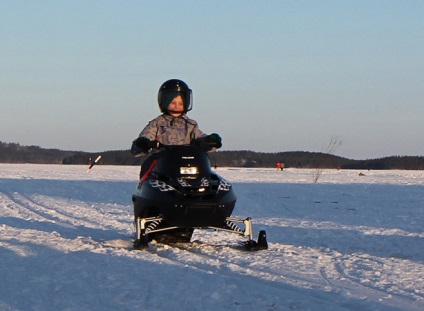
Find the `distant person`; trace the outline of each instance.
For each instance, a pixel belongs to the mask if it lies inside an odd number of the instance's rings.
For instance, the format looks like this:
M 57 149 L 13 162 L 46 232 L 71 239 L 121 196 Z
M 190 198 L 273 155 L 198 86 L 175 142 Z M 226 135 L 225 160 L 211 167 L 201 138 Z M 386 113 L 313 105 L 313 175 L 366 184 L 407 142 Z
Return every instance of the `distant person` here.
M 276 168 L 279 172 L 280 171 L 282 170 L 282 166 L 280 162 L 277 162 L 276 164 Z
M 131 151 L 134 156 L 145 158 L 140 171 L 140 179 L 149 174 L 154 162 L 160 155 L 156 150 L 151 150 L 152 141 L 157 141 L 166 145 L 178 145 L 201 144 L 202 141 L 214 146 L 209 148 L 208 151 L 216 150 L 222 146 L 221 137 L 215 133 L 208 135 L 200 130 L 196 121 L 187 117 L 187 112 L 191 110 L 193 101 L 192 91 L 185 82 L 177 79 L 172 79 L 163 83 L 160 88 L 158 94 L 158 101 L 159 109 L 163 113 L 148 123 L 148 124 L 141 132 L 138 138 L 133 141 Z

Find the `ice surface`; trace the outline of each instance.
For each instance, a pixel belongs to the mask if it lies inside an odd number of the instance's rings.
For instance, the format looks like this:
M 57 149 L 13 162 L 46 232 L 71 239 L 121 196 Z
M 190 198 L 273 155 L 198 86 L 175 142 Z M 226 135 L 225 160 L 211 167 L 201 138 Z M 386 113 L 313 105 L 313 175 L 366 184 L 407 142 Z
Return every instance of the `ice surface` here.
M 138 167 L 122 166 L 95 166 L 89 174 L 84 166 L 40 165 L 23 164 L 0 164 L 0 310 L 293 310 L 424 310 L 424 171 L 383 171 L 323 170 L 316 184 L 312 182 L 315 170 L 286 169 L 282 172 L 271 169 L 218 168 L 217 172 L 233 183 L 238 199 L 233 217 L 253 217 L 255 236 L 261 228 L 267 231 L 269 251 L 245 253 L 236 246 L 243 238 L 227 233 L 195 230 L 192 246 L 178 248 L 152 243 L 147 251 L 131 251 L 133 233 L 131 195 L 137 183 Z

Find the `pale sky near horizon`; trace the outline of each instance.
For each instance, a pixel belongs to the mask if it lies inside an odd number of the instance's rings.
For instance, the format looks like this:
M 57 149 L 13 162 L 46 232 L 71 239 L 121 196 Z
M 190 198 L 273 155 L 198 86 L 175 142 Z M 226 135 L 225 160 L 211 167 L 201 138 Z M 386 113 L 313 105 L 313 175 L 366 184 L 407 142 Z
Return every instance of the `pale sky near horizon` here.
M 424 1 L 357 0 L 353 1 L 251 1 L 247 0 L 213 1 L 90 1 L 74 0 L 26 1 L 0 1 L 0 141 L 68 150 L 97 151 L 128 149 L 143 127 L 160 113 L 157 103 L 157 91 L 163 82 L 171 78 L 181 78 L 193 89 L 194 105 L 189 117 L 197 120 L 204 133 L 218 132 L 223 138 L 223 150 L 248 150 L 268 152 L 291 151 L 325 151 L 332 137 L 336 137 L 343 143 L 333 153 L 352 159 L 365 159 L 396 155 L 424 156 Z

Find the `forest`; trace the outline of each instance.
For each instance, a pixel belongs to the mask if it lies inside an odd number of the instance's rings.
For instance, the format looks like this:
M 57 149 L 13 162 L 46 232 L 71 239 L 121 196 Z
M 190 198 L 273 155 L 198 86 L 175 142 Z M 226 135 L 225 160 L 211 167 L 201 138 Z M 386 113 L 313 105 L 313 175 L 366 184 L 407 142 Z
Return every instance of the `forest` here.
M 285 168 L 325 168 L 385 170 L 389 169 L 420 170 L 424 169 L 424 156 L 394 156 L 381 158 L 361 160 L 354 160 L 327 153 L 300 151 L 296 151 L 269 153 L 265 153 L 243 150 L 241 151 L 220 151 L 209 153 L 210 160 L 212 165 L 224 167 L 275 167 L 277 162 L 283 163 Z M 57 149 L 47 149 L 36 146 L 23 146 L 17 143 L 8 143 L 0 142 L 0 163 L 25 163 L 82 165 L 88 164 L 99 155 L 103 155 L 99 164 L 108 165 L 140 165 L 142 160 L 139 158 L 134 158 L 129 150 L 123 150 L 107 151 L 96 153 L 92 153 L 80 151 L 65 151 Z

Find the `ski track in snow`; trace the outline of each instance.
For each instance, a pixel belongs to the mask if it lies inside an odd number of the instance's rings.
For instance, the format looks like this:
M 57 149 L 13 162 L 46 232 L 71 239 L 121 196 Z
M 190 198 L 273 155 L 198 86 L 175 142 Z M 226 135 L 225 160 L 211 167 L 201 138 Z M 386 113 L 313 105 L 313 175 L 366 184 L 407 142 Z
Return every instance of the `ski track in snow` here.
M 152 242 L 146 251 L 133 251 L 131 245 L 133 235 L 131 195 L 137 183 L 138 167 L 97 166 L 87 175 L 85 166 L 0 164 L 0 271 L 3 281 L 0 286 L 0 310 L 243 310 L 247 309 L 267 310 L 424 310 L 424 171 L 366 171 L 364 176 L 359 176 L 359 171 L 322 170 L 317 184 L 312 182 L 314 170 L 285 169 L 282 173 L 271 169 L 219 168 L 217 172 L 234 184 L 238 198 L 233 217 L 252 217 L 255 235 L 263 228 L 267 231 L 269 246 L 268 251 L 246 252 L 238 244 L 245 239 L 228 233 L 196 230 L 190 244 L 164 245 Z

